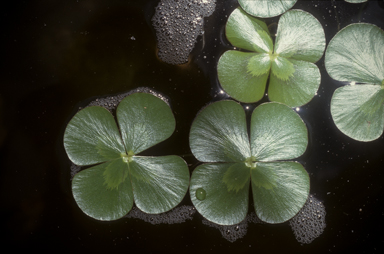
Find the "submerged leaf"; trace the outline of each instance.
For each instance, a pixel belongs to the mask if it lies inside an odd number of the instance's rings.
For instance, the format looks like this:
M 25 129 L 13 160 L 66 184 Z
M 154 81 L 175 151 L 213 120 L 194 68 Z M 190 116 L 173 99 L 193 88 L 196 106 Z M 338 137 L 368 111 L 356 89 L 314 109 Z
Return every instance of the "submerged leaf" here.
M 294 65 L 287 59 L 283 57 L 278 56 L 273 58 L 275 59 L 272 61 L 271 70 L 272 74 L 282 81 L 286 81 L 292 77 L 295 71 Z
M 238 0 L 240 5 L 245 11 L 254 16 L 261 17 L 273 17 L 279 15 L 283 13 L 292 7 L 298 1 L 296 0 Z
M 265 53 L 260 53 L 262 54 L 257 54 L 250 58 L 248 62 L 247 68 L 249 73 L 256 77 L 259 76 L 266 74 L 270 74 L 269 73 L 271 66 L 271 60 L 270 55 Z
M 252 53 L 248 53 L 231 50 L 232 51 L 227 51 L 220 57 L 217 68 L 218 74 L 218 78 L 223 89 L 233 98 L 242 102 L 250 103 L 259 101 L 264 95 L 267 81 L 269 74 L 269 69 L 267 73 L 257 76 L 256 77 L 249 72 L 249 61 L 258 54 Z M 254 68 L 259 68 L 255 66 Z
M 105 168 L 105 172 L 104 170 L 103 175 L 105 179 L 104 185 L 105 185 L 107 189 L 118 189 L 119 185 L 124 182 L 126 178 L 127 178 L 129 173 L 128 169 L 129 165 L 126 163 L 122 163 L 123 159 L 118 159 L 111 161 Z
M 284 81 L 271 74 L 268 91 L 268 96 L 271 101 L 277 101 L 285 104 L 291 107 L 297 107 L 305 104 L 309 102 L 315 95 L 319 88 L 321 81 L 321 76 L 319 68 L 314 64 L 309 62 L 290 59 L 290 61 L 293 65 L 295 71 L 292 75 L 288 80 Z
M 237 192 L 245 187 L 246 184 L 249 183 L 250 175 L 250 168 L 243 163 L 236 163 L 229 167 L 225 173 L 223 179 L 223 181 L 227 186 L 228 191 L 235 191 Z

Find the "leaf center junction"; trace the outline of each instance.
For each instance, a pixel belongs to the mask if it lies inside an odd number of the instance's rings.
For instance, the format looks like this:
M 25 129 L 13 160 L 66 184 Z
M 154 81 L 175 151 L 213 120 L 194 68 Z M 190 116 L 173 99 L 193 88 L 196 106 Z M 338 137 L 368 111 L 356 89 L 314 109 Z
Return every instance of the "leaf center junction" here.
M 121 153 L 121 156 L 124 162 L 128 163 L 132 161 L 133 159 L 134 154 L 132 150 L 130 151 L 129 152 L 124 154 L 125 153 Z
M 257 167 L 256 166 L 257 161 L 255 157 L 254 156 L 250 156 L 252 157 L 247 158 L 245 162 L 245 165 L 248 167 L 253 169 Z

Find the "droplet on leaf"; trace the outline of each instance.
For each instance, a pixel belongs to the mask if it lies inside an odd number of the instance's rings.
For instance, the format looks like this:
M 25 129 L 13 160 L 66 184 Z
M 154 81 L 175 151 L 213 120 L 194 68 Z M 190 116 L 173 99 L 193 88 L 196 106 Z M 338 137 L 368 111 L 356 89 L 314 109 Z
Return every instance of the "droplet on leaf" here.
M 196 191 L 196 198 L 201 201 L 203 201 L 206 197 L 206 191 L 202 188 L 198 188 Z

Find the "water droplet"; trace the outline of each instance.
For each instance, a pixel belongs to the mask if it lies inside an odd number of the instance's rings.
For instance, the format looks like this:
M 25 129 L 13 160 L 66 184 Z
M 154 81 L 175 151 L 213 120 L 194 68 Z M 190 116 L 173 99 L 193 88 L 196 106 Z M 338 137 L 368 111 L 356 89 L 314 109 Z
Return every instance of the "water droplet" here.
M 206 197 L 206 192 L 203 188 L 199 188 L 197 189 L 195 194 L 197 199 L 201 201 L 205 199 Z

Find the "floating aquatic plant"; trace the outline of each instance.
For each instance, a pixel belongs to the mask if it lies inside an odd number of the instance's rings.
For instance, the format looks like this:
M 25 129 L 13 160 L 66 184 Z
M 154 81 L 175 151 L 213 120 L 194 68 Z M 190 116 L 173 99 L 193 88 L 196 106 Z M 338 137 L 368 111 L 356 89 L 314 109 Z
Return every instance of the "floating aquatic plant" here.
M 187 191 L 189 183 L 189 170 L 184 160 L 177 156 L 170 156 L 154 157 L 140 156 L 141 152 L 168 138 L 173 132 L 175 128 L 175 120 L 171 110 L 165 102 L 151 94 L 141 93 L 135 93 L 128 96 L 121 101 L 116 110 L 117 125 L 113 116 L 107 109 L 99 106 L 88 107 L 78 112 L 69 122 L 64 135 L 64 146 L 70 160 L 77 165 L 84 166 L 92 166 L 81 171 L 74 176 L 72 183 L 72 189 L 74 197 L 78 205 L 87 215 L 100 220 L 114 220 L 122 217 L 130 211 L 134 202 L 138 208 L 147 213 L 157 214 L 168 211 L 180 203 Z
M 306 201 L 309 191 L 309 176 L 301 164 L 293 161 L 286 161 L 299 157 L 305 152 L 308 141 L 308 136 L 306 127 L 299 115 L 286 105 L 274 102 L 262 104 L 253 111 L 250 124 L 250 138 L 248 134 L 245 112 L 241 105 L 233 101 L 219 101 L 208 106 L 198 114 L 192 125 L 189 138 L 192 152 L 199 161 L 206 162 L 195 169 L 192 174 L 190 186 L 190 197 L 197 210 L 208 220 L 221 225 L 232 225 L 240 222 L 245 218 L 248 211 L 249 197 L 249 189 L 251 185 L 253 196 L 253 202 L 257 216 L 263 221 L 270 223 L 279 223 L 289 220 L 302 208 Z
M 228 19 L 226 26 L 226 36 L 232 45 L 242 50 L 229 50 L 222 55 L 218 63 L 218 75 L 219 81 L 224 90 L 233 98 L 242 102 L 250 103 L 259 101 L 264 95 L 268 78 L 269 82 L 268 95 L 270 100 L 283 103 L 292 107 L 300 106 L 309 102 L 317 92 L 321 78 L 319 69 L 314 63 L 322 57 L 325 47 L 325 38 L 323 29 L 318 20 L 308 13 L 300 10 L 291 10 L 282 15 L 279 21 L 275 46 L 265 23 L 248 15 L 240 8 L 236 8 Z
M 245 11 L 253 16 L 260 17 L 264 18 L 277 16 L 283 13 L 291 8 L 298 1 L 296 0 L 243 0 L 238 0 L 238 1 L 240 5 Z
M 350 84 L 336 89 L 332 97 L 331 104 L 331 114 L 334 122 L 339 130 L 348 136 L 359 141 L 371 141 L 376 139 L 382 135 L 384 127 L 384 31 L 375 25 L 364 23 L 352 24 L 339 31 L 334 37 L 329 44 L 325 56 L 325 66 L 328 73 L 333 79 L 349 83 Z

